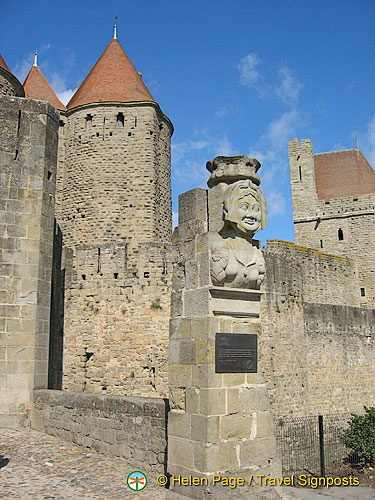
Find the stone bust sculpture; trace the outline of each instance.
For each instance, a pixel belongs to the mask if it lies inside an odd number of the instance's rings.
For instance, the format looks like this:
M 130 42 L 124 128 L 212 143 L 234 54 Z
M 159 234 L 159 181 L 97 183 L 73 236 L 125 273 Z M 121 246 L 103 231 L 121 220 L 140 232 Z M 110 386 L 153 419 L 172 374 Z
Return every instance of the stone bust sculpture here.
M 265 271 L 264 259 L 261 252 L 252 242 L 253 237 L 256 232 L 266 227 L 266 202 L 262 192 L 259 187 L 260 180 L 256 172 L 260 165 L 259 161 L 243 156 L 237 157 L 220 157 L 221 171 L 225 177 L 225 182 L 222 186 L 223 195 L 222 214 L 224 225 L 218 233 L 210 233 L 211 260 L 210 268 L 212 283 L 217 286 L 244 288 L 258 288 L 264 279 Z M 235 169 L 236 163 L 240 165 L 240 169 Z M 227 170 L 225 165 L 231 165 Z M 233 158 L 236 162 L 233 166 Z M 238 170 L 242 172 L 239 176 Z M 249 168 L 246 170 L 246 163 Z

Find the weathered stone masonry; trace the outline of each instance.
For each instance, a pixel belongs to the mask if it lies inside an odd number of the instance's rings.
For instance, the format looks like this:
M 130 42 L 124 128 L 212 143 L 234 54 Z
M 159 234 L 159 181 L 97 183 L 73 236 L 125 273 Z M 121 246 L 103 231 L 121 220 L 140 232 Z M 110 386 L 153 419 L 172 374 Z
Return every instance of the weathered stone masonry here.
M 0 297 L 0 425 L 16 426 L 24 422 L 32 406 L 32 389 L 47 387 L 48 368 L 49 318 L 50 305 L 53 231 L 57 144 L 58 112 L 46 102 L 27 100 L 15 97 L 3 97 L 1 101 L 0 118 L 0 154 L 1 172 L 0 177 L 1 199 L 0 222 L 1 236 Z
M 123 396 L 98 396 L 100 395 L 47 390 L 34 391 L 33 427 L 37 430 L 56 436 L 108 455 L 124 457 L 130 462 L 142 465 L 142 470 L 160 473 L 165 473 L 166 457 L 166 423 L 168 408 L 167 402 L 159 398 L 147 398 Z

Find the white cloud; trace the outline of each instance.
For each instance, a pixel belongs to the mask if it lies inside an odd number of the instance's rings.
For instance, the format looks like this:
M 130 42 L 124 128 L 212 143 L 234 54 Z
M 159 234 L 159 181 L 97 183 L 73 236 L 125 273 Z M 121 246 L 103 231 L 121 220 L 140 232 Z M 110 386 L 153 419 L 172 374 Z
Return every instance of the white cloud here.
M 16 76 L 19 81 L 23 84 L 23 83 L 33 64 L 34 60 L 34 53 L 30 52 L 21 62 L 16 64 L 11 70 L 12 73 Z
M 303 86 L 291 69 L 285 65 L 280 66 L 277 72 L 278 82 L 273 81 L 274 77 L 275 71 L 272 71 L 272 77 L 266 82 L 264 75 L 259 72 L 258 67 L 261 60 L 256 53 L 251 53 L 241 59 L 237 67 L 240 71 L 240 83 L 245 86 L 250 87 L 256 90 L 260 98 L 268 98 L 275 97 L 288 106 L 294 106 L 298 101 L 300 92 Z M 218 116 L 226 110 L 220 109 Z
M 215 117 L 220 118 L 227 116 L 230 112 L 230 108 L 228 105 L 224 105 L 217 109 L 215 113 Z
M 65 80 L 58 72 L 52 73 L 51 81 L 49 82 L 51 86 L 62 103 L 65 105 L 67 104 L 77 89 L 68 89 Z
M 201 187 L 206 188 L 207 179 L 209 175 L 205 167 L 207 160 L 220 155 L 227 156 L 235 154 L 233 147 L 226 133 L 224 133 L 218 136 L 210 134 L 207 130 L 202 130 L 199 135 L 203 138 L 198 141 L 190 140 L 180 143 L 172 145 L 172 159 L 173 173 L 176 179 L 183 185 L 191 185 L 193 181 L 196 187 Z
M 293 104 L 297 102 L 299 97 L 299 94 L 303 86 L 301 83 L 293 73 L 290 68 L 283 66 L 277 71 L 281 81 L 279 85 L 274 87 L 274 91 L 277 97 L 278 97 L 286 104 Z
M 231 156 L 235 154 L 231 143 L 226 134 L 223 135 L 223 136 L 216 141 L 213 145 L 213 155 L 216 156 Z
M 277 215 L 284 215 L 286 212 L 286 202 L 284 197 L 279 191 L 273 190 L 266 193 L 267 204 L 267 208 L 268 216 L 271 217 Z
M 237 67 L 240 71 L 240 82 L 242 85 L 256 88 L 258 84 L 260 77 L 257 67 L 260 61 L 259 56 L 255 53 L 249 53 L 248 55 L 241 59 Z
M 290 140 L 296 127 L 296 126 L 300 119 L 299 114 L 296 109 L 292 109 L 292 110 L 285 112 L 278 118 L 272 122 L 271 122 L 267 131 L 264 138 L 270 144 L 272 148 L 279 150 L 287 147 L 288 140 Z

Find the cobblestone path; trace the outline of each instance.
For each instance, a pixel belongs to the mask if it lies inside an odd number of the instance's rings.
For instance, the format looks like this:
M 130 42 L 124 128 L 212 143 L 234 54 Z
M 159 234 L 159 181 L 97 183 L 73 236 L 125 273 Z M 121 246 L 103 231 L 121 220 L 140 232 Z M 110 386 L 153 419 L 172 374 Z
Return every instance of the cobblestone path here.
M 82 500 L 94 499 L 109 500 L 133 499 L 146 500 L 188 500 L 185 496 L 167 490 L 156 483 L 156 474 L 147 474 L 148 483 L 145 489 L 139 492 L 134 492 L 127 487 L 126 480 L 129 473 L 140 469 L 139 464 L 129 464 L 125 459 L 106 456 L 51 436 L 28 429 L 0 429 L 0 499 L 39 500 Z M 374 500 L 375 494 L 371 488 L 363 487 L 353 487 L 349 488 L 334 488 L 314 490 L 298 488 L 283 488 L 283 500 L 321 500 L 325 499 L 340 500 Z M 234 491 L 228 491 L 229 500 Z
M 112 500 L 135 498 L 142 500 L 176 499 L 187 499 L 181 495 L 169 491 L 157 484 L 155 475 L 147 474 L 148 480 L 146 488 L 139 492 L 134 492 L 127 487 L 126 480 L 129 473 L 135 470 L 141 470 L 138 464 L 129 464 L 125 459 L 114 457 L 109 457 L 47 435 L 28 429 L 0 429 L 0 499 L 38 500 L 42 499 L 69 500 L 93 499 Z

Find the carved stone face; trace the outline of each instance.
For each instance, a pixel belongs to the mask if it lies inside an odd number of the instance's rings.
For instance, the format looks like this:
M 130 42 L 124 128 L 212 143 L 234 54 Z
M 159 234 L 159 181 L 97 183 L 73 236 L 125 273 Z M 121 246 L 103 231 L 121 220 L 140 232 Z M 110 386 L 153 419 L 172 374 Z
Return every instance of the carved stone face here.
M 240 233 L 253 236 L 252 235 L 262 228 L 262 206 L 254 190 L 250 185 L 250 181 L 240 181 L 229 188 L 224 201 L 224 219 L 229 222 Z
M 253 234 L 258 231 L 261 227 L 261 208 L 259 202 L 250 194 L 236 201 L 237 206 L 237 210 L 232 210 L 231 222 L 236 223 L 237 227 L 240 231 L 240 232 Z

